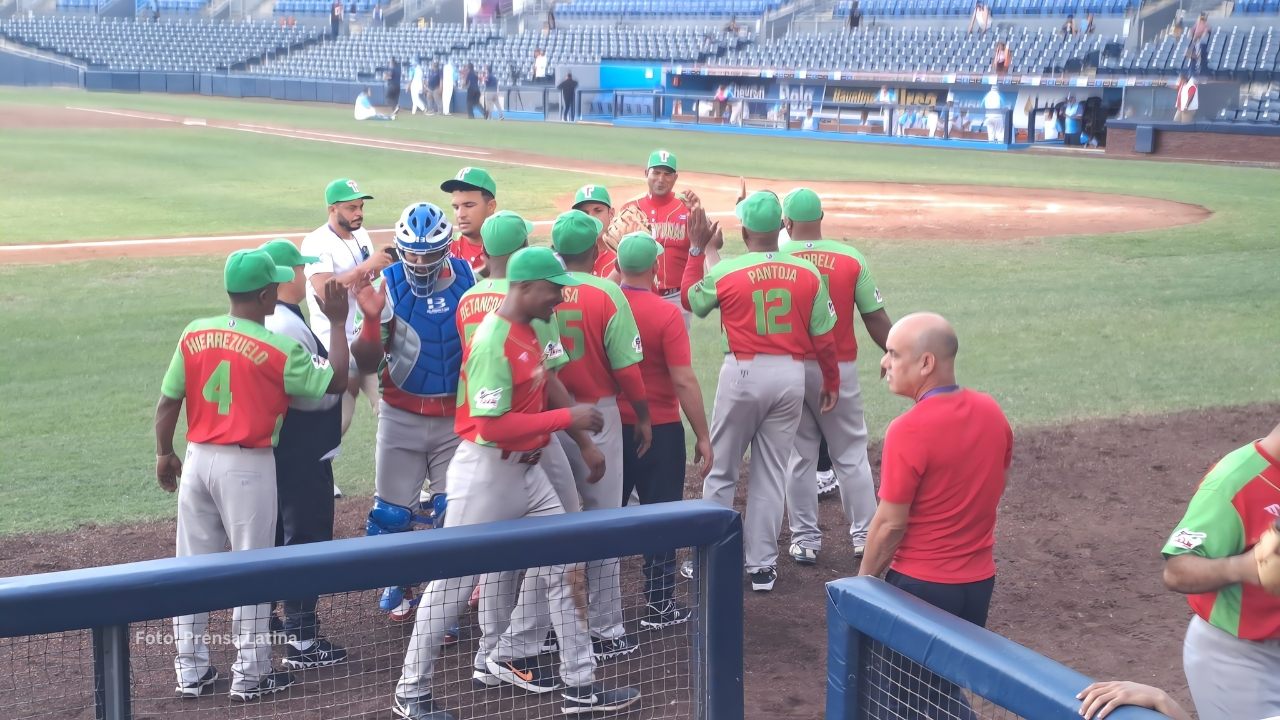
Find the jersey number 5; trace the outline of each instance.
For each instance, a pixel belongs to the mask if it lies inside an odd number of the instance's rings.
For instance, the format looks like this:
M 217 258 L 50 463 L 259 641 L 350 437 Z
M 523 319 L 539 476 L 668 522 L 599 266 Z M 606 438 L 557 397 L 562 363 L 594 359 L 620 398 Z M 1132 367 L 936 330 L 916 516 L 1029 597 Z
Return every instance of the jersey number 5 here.
M 758 289 L 751 294 L 755 307 L 756 333 L 762 336 L 767 335 L 791 333 L 791 323 L 779 319 L 791 312 L 791 297 L 789 291 L 777 288 L 766 291 Z
M 203 397 L 206 401 L 218 404 L 218 415 L 225 415 L 229 413 L 232 397 L 230 378 L 231 363 L 227 360 L 223 360 L 215 368 L 204 385 L 202 392 Z
M 579 310 L 561 310 L 557 311 L 562 328 L 562 342 L 565 347 L 568 359 L 571 362 L 580 358 L 585 352 L 585 331 L 583 325 L 583 313 Z

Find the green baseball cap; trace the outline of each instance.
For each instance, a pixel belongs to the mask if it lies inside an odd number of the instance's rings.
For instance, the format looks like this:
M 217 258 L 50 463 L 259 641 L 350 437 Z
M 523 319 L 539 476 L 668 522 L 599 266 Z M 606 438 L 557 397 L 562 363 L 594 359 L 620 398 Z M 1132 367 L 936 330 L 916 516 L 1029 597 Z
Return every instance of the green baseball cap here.
M 481 230 L 482 243 L 486 254 L 492 257 L 500 257 L 510 255 L 526 245 L 529 236 L 534 225 L 515 212 L 502 210 L 487 218 L 482 225 Z
M 552 244 L 556 251 L 564 255 L 577 255 L 588 251 L 593 247 L 603 229 L 603 225 L 600 220 L 579 210 L 570 210 L 560 214 L 554 222 L 552 229 Z
M 361 191 L 355 181 L 347 178 L 340 178 L 329 183 L 325 192 L 325 201 L 327 205 L 355 200 L 370 200 L 374 197 Z
M 496 197 L 496 183 L 485 169 L 473 167 L 463 167 L 455 177 L 442 183 L 440 187 L 442 191 L 446 192 L 480 190 L 486 191 L 491 195 Z
M 277 266 L 291 268 L 298 266 L 319 262 L 319 257 L 302 255 L 297 247 L 290 241 L 284 238 L 276 238 L 262 245 L 258 249 L 265 252 L 270 256 Z
M 588 202 L 596 202 L 612 208 L 612 204 L 610 196 L 606 187 L 601 185 L 585 185 L 577 191 L 574 201 L 573 208 L 577 209 L 579 205 Z
M 657 259 L 664 251 L 662 246 L 647 231 L 637 231 L 625 235 L 619 243 L 617 250 L 617 265 L 622 271 L 639 272 L 652 268 Z
M 294 280 L 295 272 L 289 267 L 279 267 L 268 253 L 260 249 L 234 251 L 227 259 L 224 270 L 224 283 L 226 291 L 232 293 L 250 292 L 261 289 L 269 285 Z
M 546 280 L 562 286 L 575 286 L 583 283 L 570 275 L 562 262 L 551 249 L 543 246 L 536 246 L 521 249 L 512 256 L 507 267 L 507 279 L 512 283 L 529 281 Z
M 677 159 L 674 154 L 664 149 L 653 150 L 649 157 L 647 168 L 660 167 L 666 167 L 673 171 L 677 171 Z
M 822 219 L 823 215 L 821 200 L 815 192 L 807 188 L 796 188 L 785 196 L 782 203 L 783 215 L 793 221 L 798 222 L 810 222 Z
M 781 229 L 782 207 L 776 194 L 770 191 L 757 191 L 746 198 L 736 206 L 735 215 L 740 221 L 743 227 L 750 231 L 763 233 L 777 231 Z

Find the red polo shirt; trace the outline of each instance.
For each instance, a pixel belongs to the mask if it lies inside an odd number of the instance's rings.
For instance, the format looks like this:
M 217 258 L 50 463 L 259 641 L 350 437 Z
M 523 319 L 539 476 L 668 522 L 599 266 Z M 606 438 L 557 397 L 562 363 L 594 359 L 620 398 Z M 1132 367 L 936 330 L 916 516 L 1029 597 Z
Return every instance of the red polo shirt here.
M 955 585 L 993 578 L 996 571 L 992 553 L 997 508 L 1005 485 L 1006 472 L 1011 462 L 1013 438 L 1007 419 L 994 399 L 984 393 L 963 389 L 927 397 L 892 422 L 886 433 L 882 454 L 880 497 L 883 502 L 909 505 L 907 530 L 895 554 L 891 568 L 914 579 Z
M 648 398 L 651 421 L 654 426 L 680 422 L 680 408 L 669 368 L 692 365 L 690 343 L 681 312 L 675 306 L 649 290 L 624 286 L 623 291 L 630 304 L 643 345 L 644 353 L 640 368 Z M 637 421 L 633 407 L 625 397 L 619 397 L 619 410 L 624 425 L 635 425 Z

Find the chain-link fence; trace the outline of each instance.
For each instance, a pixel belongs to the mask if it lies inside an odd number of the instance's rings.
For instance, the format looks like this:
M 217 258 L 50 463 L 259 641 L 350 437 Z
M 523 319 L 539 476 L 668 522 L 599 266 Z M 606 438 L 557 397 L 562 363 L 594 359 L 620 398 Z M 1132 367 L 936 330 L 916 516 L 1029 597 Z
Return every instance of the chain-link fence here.
M 15 720 L 31 718 L 351 718 L 384 717 L 392 707 L 425 699 L 460 718 L 498 717 L 530 720 L 616 709 L 635 719 L 704 718 L 718 702 L 729 714 L 714 717 L 741 717 L 741 616 L 740 543 L 737 515 L 695 501 L 522 521 L 119 566 L 121 580 L 106 588 L 93 579 L 111 575 L 112 567 L 0 580 L 0 640 L 0 717 Z M 92 603 L 82 622 L 58 614 L 67 592 Z M 712 666 L 726 665 L 737 687 L 710 680 Z M 677 557 L 698 562 L 694 581 L 679 576 Z M 94 628 L 19 635 L 23 627 L 36 630 L 90 623 Z M 520 568 L 522 555 L 549 565 Z M 599 558 L 599 553 L 622 549 L 621 559 Z

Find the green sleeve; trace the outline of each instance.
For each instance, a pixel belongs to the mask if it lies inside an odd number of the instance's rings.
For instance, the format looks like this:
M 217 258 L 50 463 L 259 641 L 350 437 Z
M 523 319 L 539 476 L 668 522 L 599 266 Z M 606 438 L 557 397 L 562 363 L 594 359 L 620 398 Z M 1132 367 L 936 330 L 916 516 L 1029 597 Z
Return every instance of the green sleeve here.
M 882 309 L 884 305 L 883 298 L 876 285 L 869 267 L 863 255 L 855 249 L 853 253 L 861 267 L 855 289 L 855 304 L 859 314 L 867 314 Z
M 290 339 L 287 344 L 287 355 L 284 371 L 284 386 L 286 394 L 297 397 L 317 399 L 324 396 L 333 377 L 333 370 L 326 359 L 313 355 L 301 344 Z
M 484 342 L 477 339 L 469 353 L 465 368 L 467 382 L 466 394 L 471 416 L 499 417 L 510 411 L 514 383 L 510 366 L 502 342 Z M 487 335 L 485 339 L 500 337 L 496 335 Z
M 185 398 L 185 363 L 180 344 L 175 350 L 168 368 L 162 381 L 161 394 L 171 399 L 179 400 Z
M 639 363 L 643 358 L 643 350 L 640 335 L 630 306 L 620 289 L 610 283 L 611 287 L 605 290 L 613 301 L 615 312 L 608 324 L 605 334 L 605 347 L 612 369 L 620 369 Z
M 562 344 L 559 329 L 559 318 L 554 313 L 549 321 L 534 320 L 532 324 L 536 335 L 543 350 L 543 364 L 549 370 L 557 370 L 569 363 L 569 357 Z
M 1183 518 L 1169 538 L 1162 551 L 1166 557 L 1190 553 L 1210 558 L 1228 557 L 1243 552 L 1245 548 L 1244 526 L 1238 512 L 1226 492 L 1217 488 L 1206 488 L 1202 486 L 1193 497 Z
M 819 287 L 814 300 L 809 329 L 811 337 L 817 337 L 825 334 L 834 328 L 836 319 L 836 310 L 830 299 L 825 278 L 820 276 Z
M 700 318 L 704 318 L 714 309 L 718 306 L 718 301 L 716 285 L 720 275 L 714 268 L 708 270 L 704 278 L 688 290 L 688 303 L 691 311 Z

